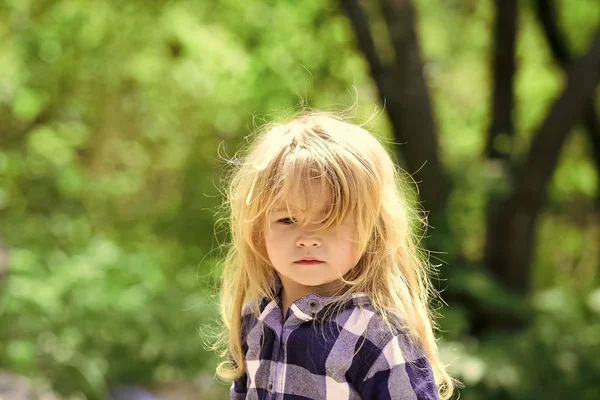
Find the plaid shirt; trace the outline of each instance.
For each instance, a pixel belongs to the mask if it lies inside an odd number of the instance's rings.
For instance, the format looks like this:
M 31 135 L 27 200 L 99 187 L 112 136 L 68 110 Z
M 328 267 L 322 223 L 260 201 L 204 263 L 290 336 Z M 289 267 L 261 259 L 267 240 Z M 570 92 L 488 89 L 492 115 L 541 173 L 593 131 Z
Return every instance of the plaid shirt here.
M 232 383 L 230 399 L 316 400 L 325 399 L 367 399 L 372 400 L 385 399 L 422 400 L 439 399 L 438 392 L 429 363 L 421 347 L 411 345 L 406 336 L 396 329 L 390 331 L 379 314 L 374 311 L 366 295 L 357 293 L 342 309 L 323 321 L 314 319 L 329 299 L 311 293 L 294 302 L 289 308 L 284 322 L 278 302 L 265 299 L 261 302 L 259 318 L 245 310 L 242 320 L 242 346 L 245 357 L 246 373 Z

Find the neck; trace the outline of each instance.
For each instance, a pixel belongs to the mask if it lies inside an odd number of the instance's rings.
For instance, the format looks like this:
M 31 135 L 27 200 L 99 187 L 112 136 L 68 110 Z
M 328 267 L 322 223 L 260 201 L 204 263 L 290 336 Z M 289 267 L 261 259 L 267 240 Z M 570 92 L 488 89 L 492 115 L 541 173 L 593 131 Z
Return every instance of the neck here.
M 323 297 L 329 297 L 340 293 L 343 286 L 342 282 L 336 281 L 330 282 L 323 285 L 315 286 L 308 286 L 300 285 L 284 277 L 281 277 L 282 288 L 280 298 L 281 296 L 281 307 L 284 318 L 285 318 L 288 309 L 292 303 L 310 293 L 314 293 Z

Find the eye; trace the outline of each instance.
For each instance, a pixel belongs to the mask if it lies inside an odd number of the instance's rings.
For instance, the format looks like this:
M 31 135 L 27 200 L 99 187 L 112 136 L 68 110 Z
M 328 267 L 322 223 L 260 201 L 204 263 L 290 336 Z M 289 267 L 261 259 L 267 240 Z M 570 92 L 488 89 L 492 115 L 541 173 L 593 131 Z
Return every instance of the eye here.
M 290 225 L 296 222 L 296 220 L 292 218 L 286 217 L 284 218 L 280 218 L 282 219 L 277 220 L 277 223 L 284 225 Z

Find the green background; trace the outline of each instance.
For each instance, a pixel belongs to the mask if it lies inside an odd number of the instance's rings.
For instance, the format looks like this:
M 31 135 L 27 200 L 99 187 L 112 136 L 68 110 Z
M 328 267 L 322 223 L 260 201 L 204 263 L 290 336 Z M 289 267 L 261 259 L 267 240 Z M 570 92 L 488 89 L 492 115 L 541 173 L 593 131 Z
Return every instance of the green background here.
M 331 0 L 165 1 L 7 0 L 0 2 L 0 236 L 8 252 L 10 273 L 0 288 L 0 368 L 47 382 L 66 399 L 102 399 L 109 388 L 121 383 L 140 383 L 156 391 L 192 391 L 180 398 L 209 399 L 226 397 L 227 387 L 214 381 L 215 357 L 203 348 L 216 326 L 219 264 L 227 234 L 218 222 L 227 162 L 261 124 L 293 114 L 303 104 L 329 111 L 349 110 L 357 123 L 373 118 L 367 126 L 379 135 L 391 138 L 389 122 L 355 41 L 353 29 L 337 2 Z M 531 323 L 522 330 L 471 337 L 464 308 L 451 304 L 443 308 L 441 352 L 453 375 L 465 383 L 462 399 L 599 398 L 600 354 L 600 217 L 598 206 L 599 180 L 583 130 L 578 127 L 570 135 L 549 189 L 549 200 L 538 222 L 532 290 L 524 301 L 532 309 Z M 454 185 L 448 209 L 449 226 L 439 233 L 449 260 L 459 251 L 474 265 L 481 259 L 485 229 L 484 208 L 489 192 L 496 189 L 495 171 L 481 162 L 490 117 L 492 1 L 414 0 L 417 15 L 417 31 L 425 63 L 424 70 L 437 121 L 440 157 Z M 528 0 L 520 2 L 515 76 L 517 153 L 525 151 L 532 134 L 563 85 L 565 76 L 553 60 Z M 574 53 L 581 54 L 600 19 L 600 7 L 596 0 L 557 0 L 560 24 Z M 472 267 L 451 283 L 493 307 L 520 308 L 520 304 Z M 370 25 L 382 55 L 388 54 L 384 21 L 373 17 Z M 456 268 L 447 262 L 439 268 Z

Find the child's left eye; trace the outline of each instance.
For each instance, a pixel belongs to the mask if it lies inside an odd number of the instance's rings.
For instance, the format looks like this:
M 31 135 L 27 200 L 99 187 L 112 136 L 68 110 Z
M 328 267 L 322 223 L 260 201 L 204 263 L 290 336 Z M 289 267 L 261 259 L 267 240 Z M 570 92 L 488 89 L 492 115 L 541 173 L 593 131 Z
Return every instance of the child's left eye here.
M 293 218 L 285 217 L 287 218 L 282 218 L 276 221 L 279 223 L 285 225 L 290 225 L 296 222 L 295 221 Z

